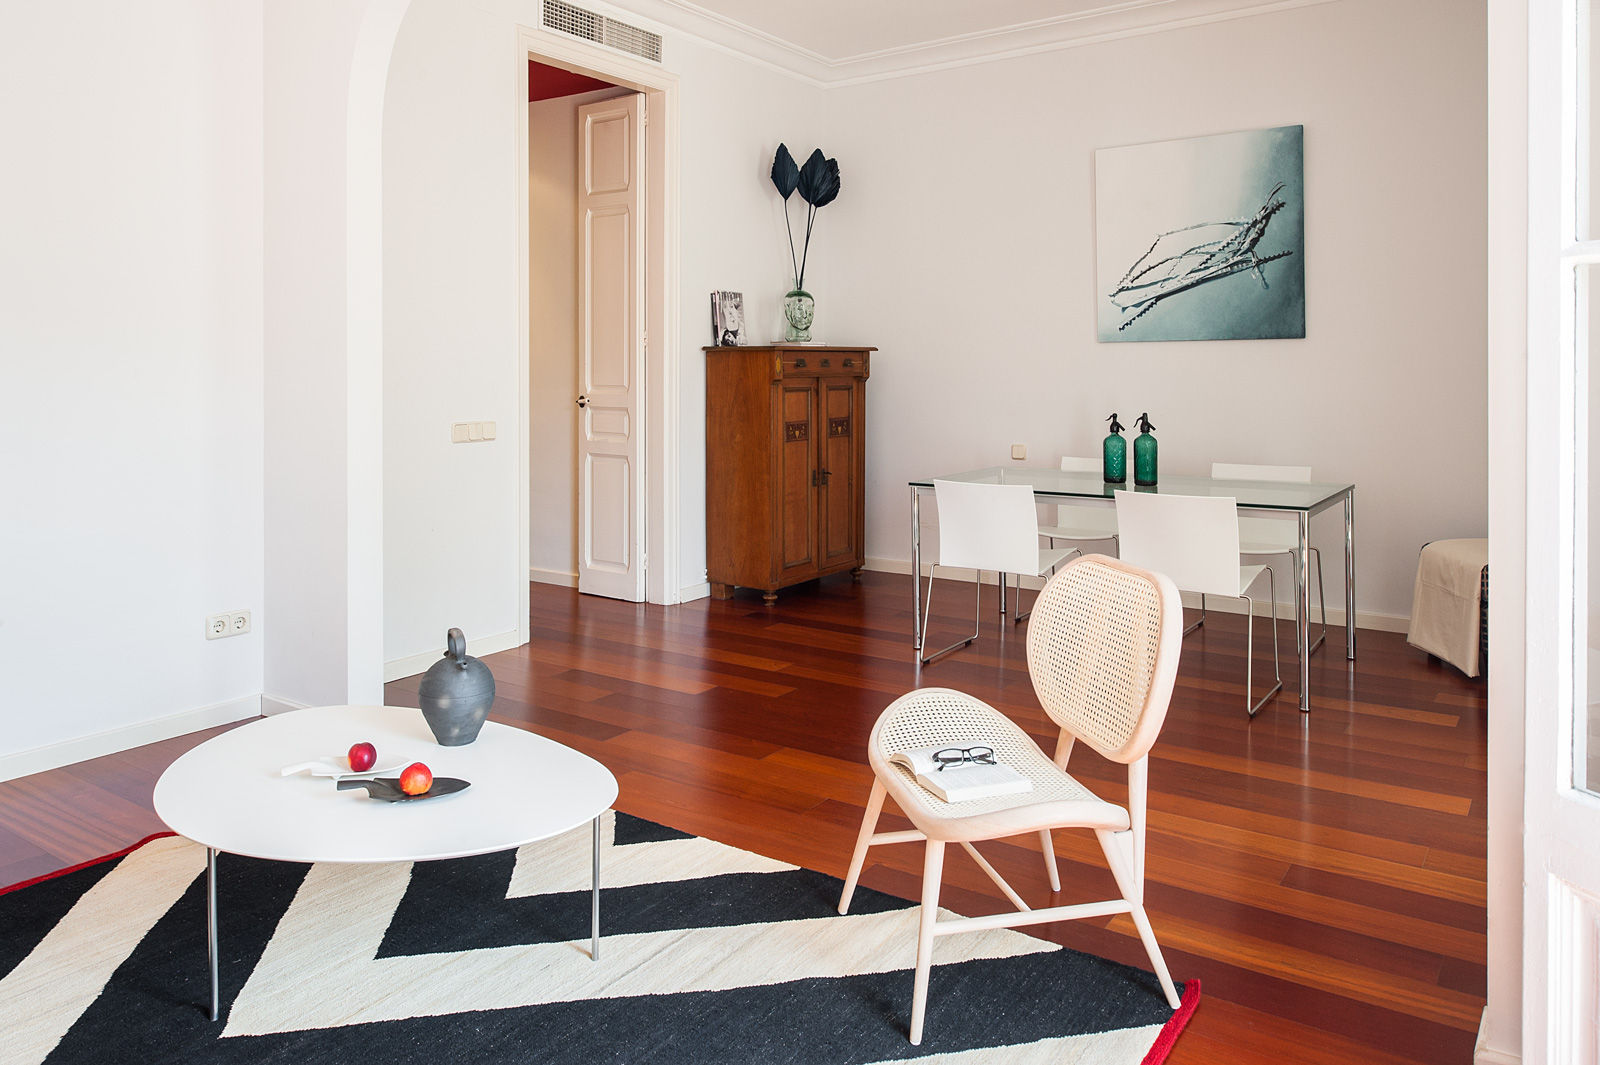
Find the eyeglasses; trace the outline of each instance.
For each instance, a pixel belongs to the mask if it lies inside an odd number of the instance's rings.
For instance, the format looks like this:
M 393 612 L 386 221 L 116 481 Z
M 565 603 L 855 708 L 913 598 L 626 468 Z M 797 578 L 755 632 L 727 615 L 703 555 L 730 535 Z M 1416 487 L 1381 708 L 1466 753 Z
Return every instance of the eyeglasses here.
M 931 757 L 938 765 L 938 771 L 942 771 L 949 766 L 969 763 L 995 765 L 994 749 L 984 746 L 966 748 L 947 748 L 934 752 Z

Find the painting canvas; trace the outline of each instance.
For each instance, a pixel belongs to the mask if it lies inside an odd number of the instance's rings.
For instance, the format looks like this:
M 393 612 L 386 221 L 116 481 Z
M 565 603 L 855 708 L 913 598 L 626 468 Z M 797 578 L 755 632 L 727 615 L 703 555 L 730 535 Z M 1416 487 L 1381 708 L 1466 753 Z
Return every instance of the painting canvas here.
M 1303 338 L 1305 333 L 1303 127 L 1298 125 L 1099 150 L 1095 154 L 1097 287 L 1097 336 L 1101 342 Z

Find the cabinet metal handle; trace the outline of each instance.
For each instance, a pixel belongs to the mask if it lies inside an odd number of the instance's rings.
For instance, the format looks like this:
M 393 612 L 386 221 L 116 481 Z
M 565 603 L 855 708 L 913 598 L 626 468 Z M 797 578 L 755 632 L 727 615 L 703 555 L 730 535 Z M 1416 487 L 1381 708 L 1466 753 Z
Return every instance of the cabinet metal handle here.
M 813 486 L 824 486 L 828 483 L 830 475 L 829 471 L 825 470 L 814 470 L 811 478 Z
M 824 358 L 826 359 L 822 359 L 820 365 L 823 367 L 829 367 L 831 364 L 831 360 Z
M 854 366 L 854 359 L 846 359 L 843 361 L 843 365 L 846 369 Z
M 806 365 L 806 360 L 803 358 L 796 358 L 793 365 L 797 369 L 804 368 Z

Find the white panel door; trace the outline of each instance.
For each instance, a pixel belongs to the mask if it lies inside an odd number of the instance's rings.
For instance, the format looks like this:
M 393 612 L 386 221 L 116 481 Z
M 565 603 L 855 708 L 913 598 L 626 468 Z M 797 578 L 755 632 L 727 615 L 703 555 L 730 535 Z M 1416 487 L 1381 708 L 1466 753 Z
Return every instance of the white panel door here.
M 580 592 L 638 602 L 644 599 L 642 438 L 644 343 L 644 95 L 636 94 L 579 107 L 578 117 L 580 177 L 578 211 L 580 291 L 579 340 L 579 537 L 578 580 Z
M 1526 6 L 1528 34 L 1528 245 L 1526 409 L 1527 502 L 1525 700 L 1523 1063 L 1527 1065 L 1597 1065 L 1600 1061 L 1600 785 L 1589 750 L 1600 689 L 1600 641 L 1589 629 L 1600 621 L 1600 541 L 1594 538 L 1600 518 L 1600 492 L 1594 478 L 1600 416 L 1592 386 L 1600 367 L 1600 94 L 1600 15 L 1593 0 L 1532 0 Z

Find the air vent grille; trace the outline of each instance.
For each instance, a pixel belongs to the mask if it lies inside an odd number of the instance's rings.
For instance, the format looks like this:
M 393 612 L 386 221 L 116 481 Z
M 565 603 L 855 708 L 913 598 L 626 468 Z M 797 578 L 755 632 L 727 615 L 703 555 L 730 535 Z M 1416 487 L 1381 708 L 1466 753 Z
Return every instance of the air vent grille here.
M 659 35 L 560 0 L 543 0 L 542 21 L 546 28 L 587 40 L 655 62 L 661 62 L 661 39 Z

